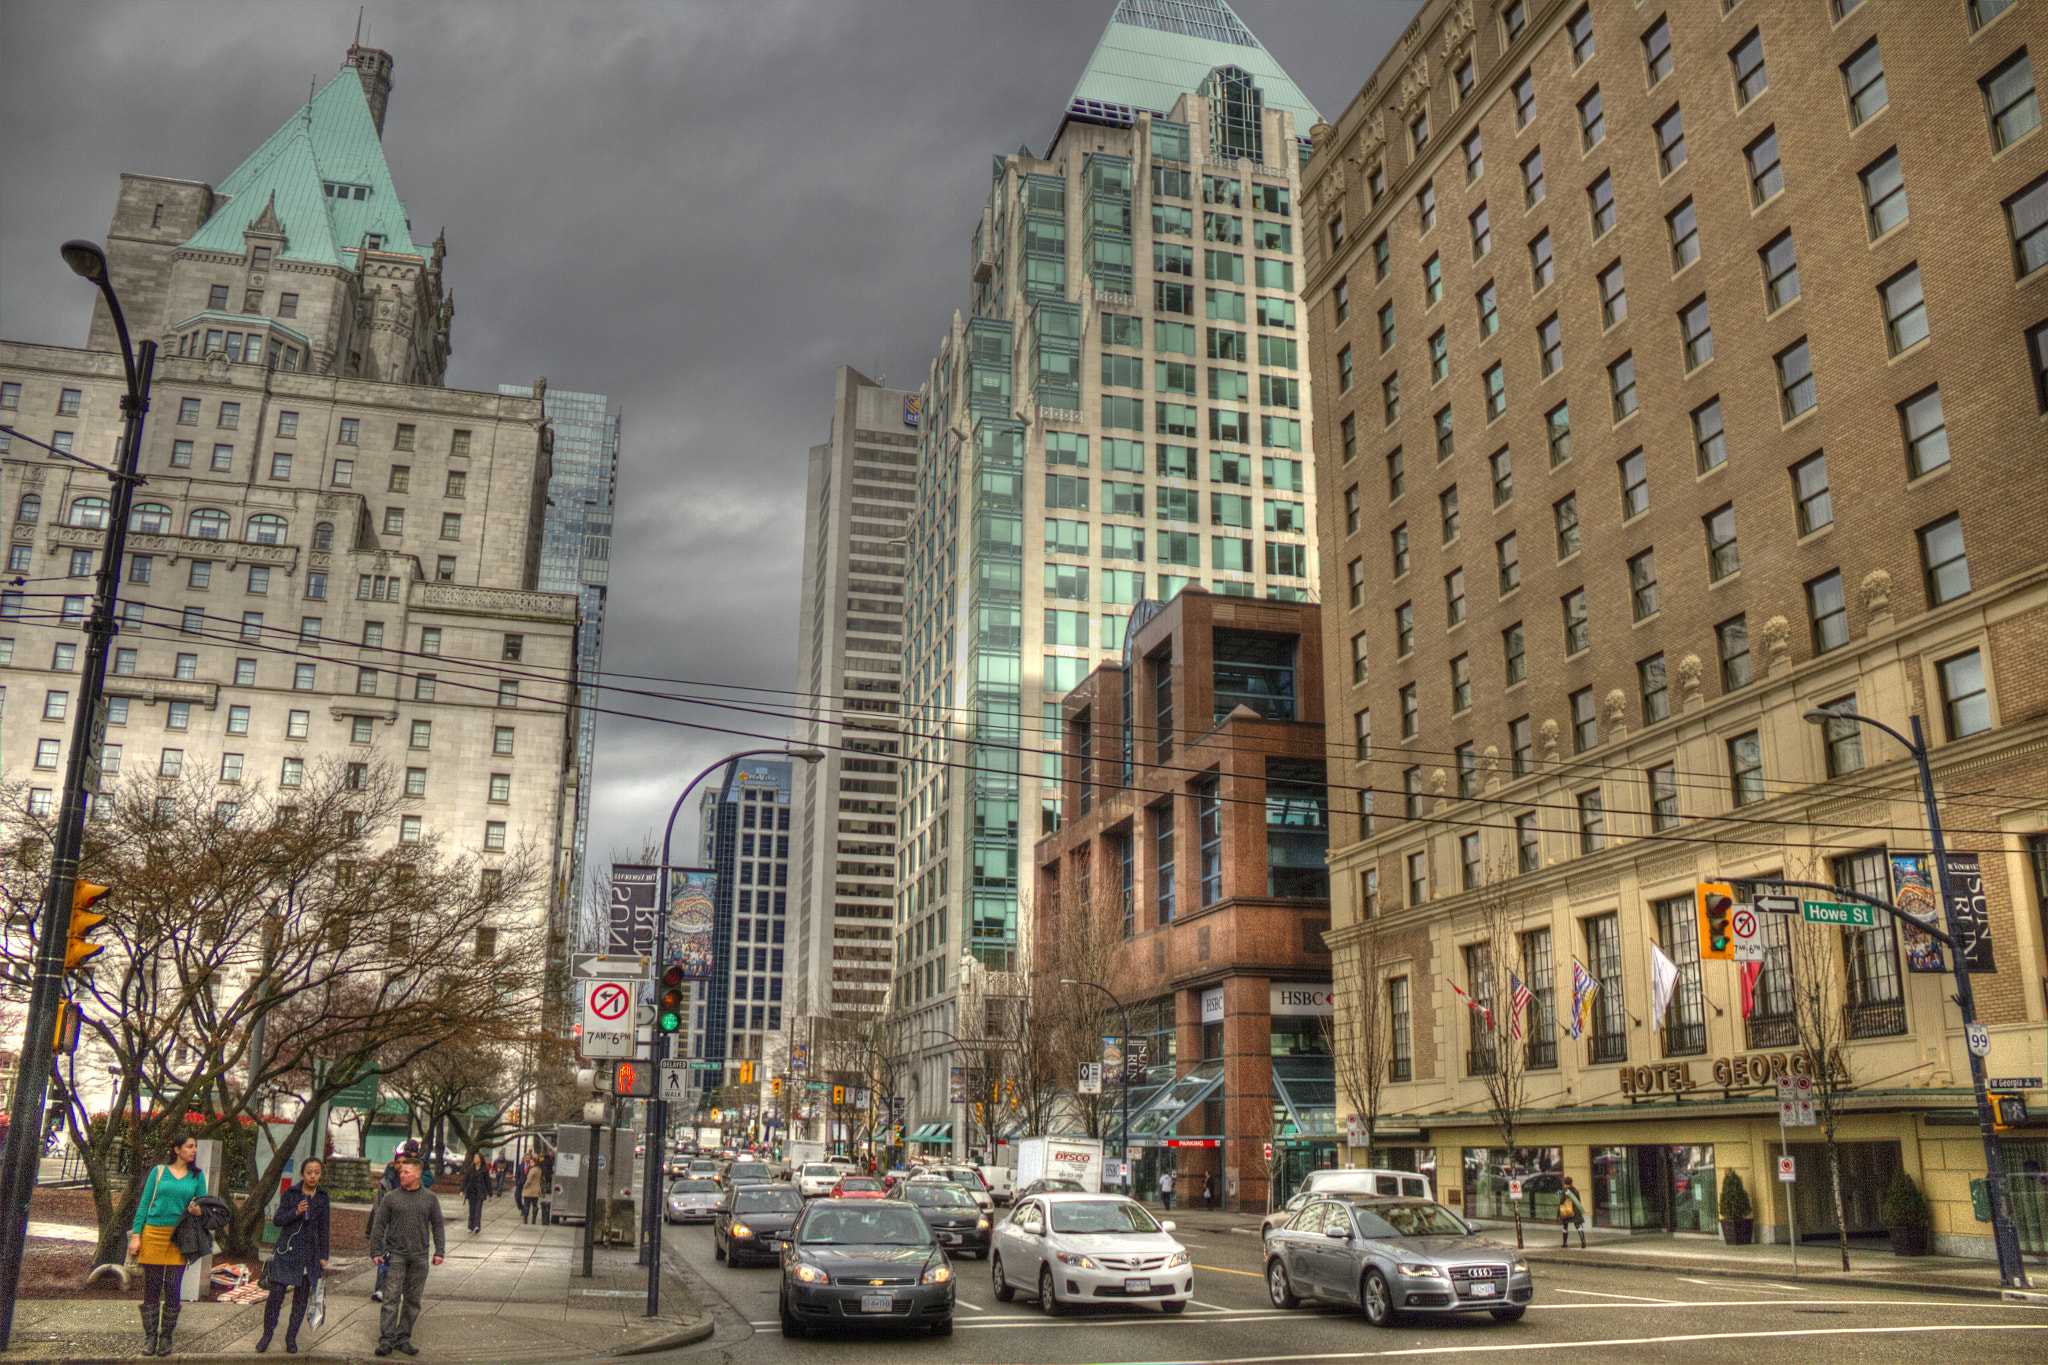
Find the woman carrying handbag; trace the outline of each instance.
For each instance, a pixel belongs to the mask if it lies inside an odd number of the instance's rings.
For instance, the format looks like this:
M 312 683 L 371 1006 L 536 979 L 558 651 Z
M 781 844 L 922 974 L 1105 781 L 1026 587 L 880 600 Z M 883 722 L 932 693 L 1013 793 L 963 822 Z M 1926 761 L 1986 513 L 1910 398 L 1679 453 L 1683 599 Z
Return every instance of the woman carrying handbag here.
M 280 1230 L 276 1252 L 267 1270 L 268 1297 L 265 1304 L 263 1333 L 255 1348 L 259 1354 L 269 1350 L 288 1289 L 293 1301 L 285 1338 L 285 1353 L 297 1354 L 297 1336 L 306 1316 L 309 1297 L 319 1282 L 329 1257 L 329 1196 L 320 1188 L 325 1164 L 318 1158 L 307 1158 L 301 1166 L 300 1185 L 283 1196 L 272 1220 Z
M 130 1233 L 129 1250 L 144 1270 L 144 1291 L 141 1309 L 145 1338 L 143 1356 L 170 1356 L 173 1336 L 181 1310 L 182 1281 L 186 1258 L 172 1241 L 172 1232 L 188 1213 L 199 1213 L 198 1200 L 206 1194 L 206 1177 L 193 1166 L 197 1153 L 197 1139 L 187 1134 L 174 1138 L 167 1162 L 152 1169 Z

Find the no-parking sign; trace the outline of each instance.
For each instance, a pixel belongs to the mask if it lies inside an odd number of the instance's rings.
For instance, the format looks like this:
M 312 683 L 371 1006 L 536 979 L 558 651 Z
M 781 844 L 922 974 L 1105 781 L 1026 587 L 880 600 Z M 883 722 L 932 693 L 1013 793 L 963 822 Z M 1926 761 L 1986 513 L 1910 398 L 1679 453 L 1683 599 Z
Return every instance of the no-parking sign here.
M 586 1059 L 635 1057 L 634 1038 L 634 1018 L 635 994 L 633 983 L 598 978 L 584 983 L 583 1016 L 579 1050 Z
M 1733 945 L 1733 960 L 1740 962 L 1764 962 L 1764 945 L 1762 940 L 1759 915 L 1752 904 L 1738 904 L 1731 918 Z

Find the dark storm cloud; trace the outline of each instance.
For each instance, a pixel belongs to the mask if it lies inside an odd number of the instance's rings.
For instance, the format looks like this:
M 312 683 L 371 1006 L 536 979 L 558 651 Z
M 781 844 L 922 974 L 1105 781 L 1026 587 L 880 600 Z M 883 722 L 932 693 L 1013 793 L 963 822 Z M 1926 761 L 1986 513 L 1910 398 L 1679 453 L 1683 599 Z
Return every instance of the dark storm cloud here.
M 518 4 L 371 4 L 365 39 L 396 59 L 385 151 L 420 241 L 446 226 L 457 307 L 450 386 L 488 389 L 545 375 L 555 387 L 609 393 L 623 412 L 624 449 L 605 660 L 610 671 L 793 687 L 806 449 L 826 437 L 834 367 L 845 362 L 895 386 L 915 388 L 966 289 L 968 240 L 987 192 L 990 158 L 1024 144 L 1041 153 L 1111 11 L 1111 3 L 802 3 Z M 0 333 L 12 339 L 80 345 L 90 300 L 54 250 L 68 236 L 103 236 L 123 169 L 217 183 L 338 68 L 357 19 L 355 4 L 8 2 L 0 23 Z M 1238 0 L 1235 8 L 1326 117 L 1338 114 L 1417 9 L 1416 0 Z M 591 861 L 656 840 L 673 795 L 696 770 L 745 740 L 612 716 L 600 720 Z M 613 696 L 619 709 L 779 734 L 778 722 Z

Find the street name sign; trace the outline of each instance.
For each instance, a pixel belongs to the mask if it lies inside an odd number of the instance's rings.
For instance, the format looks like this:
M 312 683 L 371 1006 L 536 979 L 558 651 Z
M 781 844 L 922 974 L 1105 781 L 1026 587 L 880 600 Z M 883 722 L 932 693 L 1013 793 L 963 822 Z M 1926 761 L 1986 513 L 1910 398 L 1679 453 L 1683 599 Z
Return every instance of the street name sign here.
M 1804 920 L 1815 923 L 1856 927 L 1870 927 L 1875 924 L 1873 907 L 1861 904 L 1810 901 L 1802 902 L 1802 916 Z
M 719 1070 L 723 1065 L 720 1061 L 707 1059 L 693 1059 L 686 1064 L 690 1070 Z
M 2038 1076 L 2031 1077 L 2009 1077 L 1988 1079 L 1986 1084 L 1989 1089 L 2010 1090 L 2030 1090 L 2043 1088 L 2043 1078 Z

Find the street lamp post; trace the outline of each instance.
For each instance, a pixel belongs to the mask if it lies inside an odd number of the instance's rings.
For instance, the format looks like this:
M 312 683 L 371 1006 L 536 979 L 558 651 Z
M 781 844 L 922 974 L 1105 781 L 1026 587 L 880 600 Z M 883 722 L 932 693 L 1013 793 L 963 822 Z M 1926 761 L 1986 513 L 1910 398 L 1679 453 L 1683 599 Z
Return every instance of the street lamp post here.
M 1129 1053 L 1130 1029 L 1127 1007 L 1105 987 L 1091 980 L 1068 979 L 1063 978 L 1059 984 L 1090 987 L 1106 995 L 1122 1016 L 1122 1035 L 1119 1064 L 1124 1074 L 1118 1078 L 1122 1097 L 1122 1113 L 1118 1160 L 1124 1164 L 1126 1191 L 1134 1189 L 1132 1174 L 1128 1169 L 1129 1153 Z
M 641 1261 L 648 1269 L 648 1317 L 658 1312 L 660 1254 L 664 1219 L 656 1203 L 668 1122 L 667 1101 L 658 1095 L 649 1101 L 646 1149 L 644 1158 Z M 725 769 L 714 811 L 714 839 L 716 815 L 728 798 L 738 762 L 746 757 L 776 755 L 816 763 L 824 757 L 822 750 L 781 748 L 742 751 L 720 758 L 693 777 L 674 804 L 664 832 L 657 898 L 655 965 L 659 972 L 666 957 L 667 941 L 666 884 L 671 858 L 674 826 L 692 792 L 714 772 Z M 652 1062 L 658 1087 L 661 1061 L 667 1057 L 669 1038 L 657 1028 L 654 1036 Z
M 1992 1227 L 2002 1286 L 2022 1289 L 2028 1284 L 2013 1218 L 2003 1157 L 1992 1122 L 1984 1058 L 1966 1049 L 1971 1075 L 1974 1103 L 1987 1169 Z M 1912 739 L 1872 718 L 1847 709 L 1815 708 L 1805 711 L 1803 719 L 1823 727 L 1835 721 L 1852 721 L 1878 729 L 1898 741 L 1914 758 L 1930 833 L 1932 859 L 1942 901 L 1943 921 L 1952 940 L 1956 940 L 1954 905 L 1943 833 L 1921 720 L 1917 713 L 1911 717 Z M 1950 943 L 1949 954 L 1955 986 L 1954 998 L 1966 1028 L 1977 1021 L 1969 969 L 1955 942 Z
M 122 309 L 110 280 L 105 252 L 94 243 L 73 239 L 62 246 L 62 256 L 73 271 L 96 285 L 107 303 L 119 340 L 126 390 L 121 400 L 124 428 L 94 602 L 85 626 L 86 646 L 58 823 L 54 833 L 51 875 L 39 922 L 15 1098 L 4 1148 L 0 1148 L 0 1349 L 6 1349 L 10 1337 L 54 1051 L 54 1033 L 63 984 L 66 934 L 82 848 L 89 771 L 97 774 L 102 730 L 99 715 L 108 647 L 116 630 L 114 616 L 132 497 L 157 349 L 152 339 L 133 349 Z

